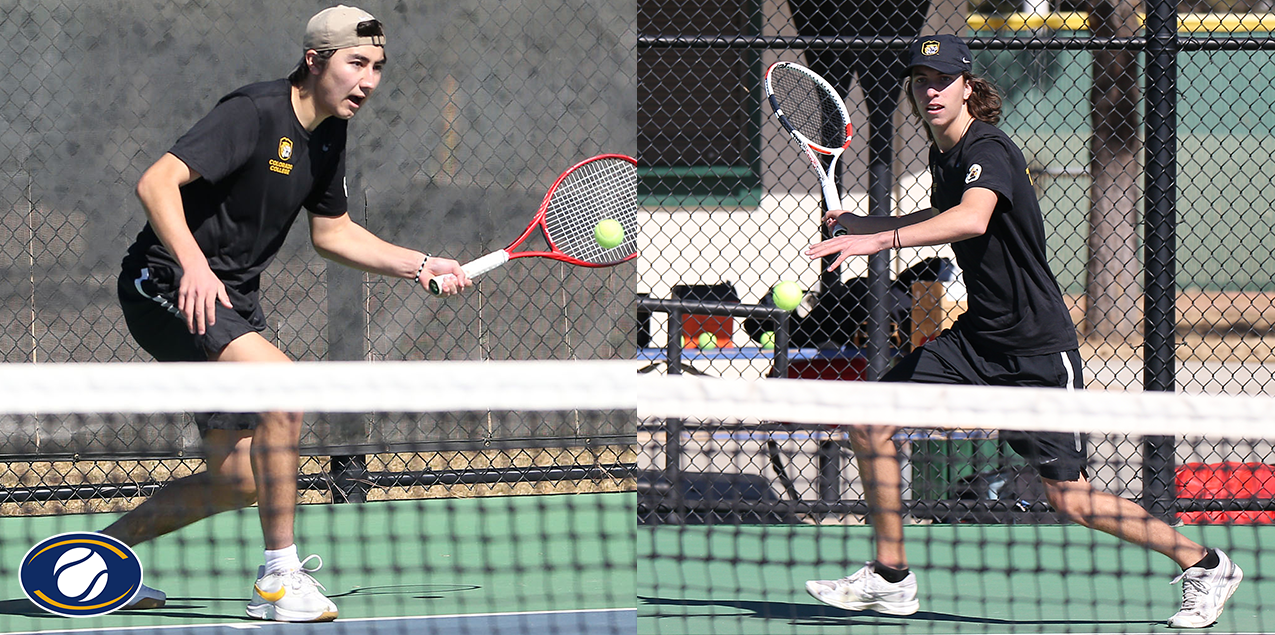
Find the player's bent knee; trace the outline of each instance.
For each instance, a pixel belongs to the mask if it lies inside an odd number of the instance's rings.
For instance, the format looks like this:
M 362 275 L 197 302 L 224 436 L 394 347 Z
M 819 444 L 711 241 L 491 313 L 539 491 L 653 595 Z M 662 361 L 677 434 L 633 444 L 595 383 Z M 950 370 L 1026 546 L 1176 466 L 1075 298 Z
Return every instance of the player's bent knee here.
M 216 496 L 223 500 L 223 504 L 233 507 L 243 507 L 255 503 L 257 499 L 257 485 L 251 467 L 249 466 L 242 469 L 234 469 L 217 473 L 212 475 L 212 484 L 216 491 Z
M 848 435 L 853 445 L 857 447 L 867 448 L 876 447 L 884 442 L 891 441 L 894 429 L 895 428 L 882 426 L 851 426 L 848 431 Z
M 285 432 L 289 436 L 299 438 L 303 422 L 303 414 L 298 412 L 265 412 L 260 415 L 258 427 L 271 432 Z
M 223 491 L 223 497 L 230 508 L 237 509 L 250 506 L 257 502 L 257 489 L 254 482 L 250 481 L 246 482 L 238 480 L 227 485 Z
M 1088 527 L 1091 526 L 1090 518 L 1092 514 L 1092 495 L 1094 490 L 1086 484 L 1074 481 L 1056 481 L 1049 479 L 1042 479 L 1047 501 L 1053 509 L 1073 523 Z

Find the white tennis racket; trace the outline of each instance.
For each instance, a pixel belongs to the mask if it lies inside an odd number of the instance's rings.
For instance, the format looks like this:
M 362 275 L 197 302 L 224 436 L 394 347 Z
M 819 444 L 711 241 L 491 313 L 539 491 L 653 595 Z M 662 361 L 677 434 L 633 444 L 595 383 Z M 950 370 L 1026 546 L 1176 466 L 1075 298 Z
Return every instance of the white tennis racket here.
M 512 259 L 524 257 L 544 257 L 584 267 L 608 267 L 633 259 L 637 256 L 637 179 L 635 159 L 624 155 L 604 154 L 584 160 L 563 172 L 549 189 L 538 211 L 524 232 L 507 247 L 490 253 L 463 265 L 464 272 L 471 279 L 500 267 Z M 608 249 L 595 240 L 595 226 L 604 219 L 616 220 L 623 230 L 623 240 L 617 245 Z M 542 230 L 548 250 L 514 251 L 538 229 Z M 429 287 L 432 293 L 441 295 L 441 283 L 453 275 L 447 274 L 430 280 Z
M 777 119 L 804 152 L 820 181 L 826 211 L 843 208 L 837 184 L 836 171 L 839 158 L 851 142 L 853 131 L 848 111 L 843 100 L 832 86 L 822 77 L 804 66 L 791 62 L 782 61 L 772 64 L 766 71 L 764 84 L 767 97 Z M 828 157 L 827 169 L 822 166 L 821 156 Z M 847 233 L 839 225 L 834 235 Z

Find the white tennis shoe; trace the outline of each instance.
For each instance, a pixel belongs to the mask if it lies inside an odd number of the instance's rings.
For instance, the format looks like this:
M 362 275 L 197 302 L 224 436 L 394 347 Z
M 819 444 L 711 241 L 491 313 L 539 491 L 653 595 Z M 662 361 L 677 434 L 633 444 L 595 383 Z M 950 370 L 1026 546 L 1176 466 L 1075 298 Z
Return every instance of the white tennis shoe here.
M 166 603 L 166 593 L 143 584 L 130 603 L 123 607 L 124 610 L 145 609 L 162 608 Z
M 918 587 L 915 575 L 910 571 L 905 579 L 897 583 L 891 583 L 875 572 L 871 563 L 848 577 L 833 581 L 812 580 L 806 583 L 806 591 L 816 599 L 829 605 L 851 611 L 873 610 L 891 615 L 909 615 L 915 613 L 919 607 L 917 596 Z
M 1167 626 L 1178 628 L 1205 628 L 1215 623 L 1223 611 L 1224 605 L 1236 590 L 1242 580 L 1243 572 L 1220 550 L 1215 550 L 1220 560 L 1219 565 L 1211 570 L 1192 566 L 1173 579 L 1171 583 L 1183 582 L 1183 599 L 1181 609 L 1169 619 Z
M 252 598 L 246 610 L 248 616 L 257 619 L 287 622 L 323 622 L 335 620 L 338 614 L 336 605 L 321 592 L 325 588 L 310 575 L 322 567 L 322 560 L 316 555 L 310 555 L 302 561 L 301 568 L 287 572 L 267 574 L 263 565 L 259 567 Z M 319 559 L 315 567 L 307 569 L 304 564 L 312 559 Z

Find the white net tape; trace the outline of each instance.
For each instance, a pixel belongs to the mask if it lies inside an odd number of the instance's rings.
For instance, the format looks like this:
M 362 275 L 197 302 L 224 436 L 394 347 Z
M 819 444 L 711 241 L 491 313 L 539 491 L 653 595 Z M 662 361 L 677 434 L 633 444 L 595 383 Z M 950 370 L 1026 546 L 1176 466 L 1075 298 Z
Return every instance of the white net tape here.
M 786 379 L 728 380 L 690 376 L 636 375 L 637 363 L 628 360 L 560 361 L 502 361 L 304 362 L 288 364 L 137 363 L 0 364 L 0 399 L 5 413 L 152 413 L 194 411 L 250 412 L 285 410 L 336 412 L 443 412 L 469 409 L 542 411 L 577 409 L 607 410 L 636 409 L 640 418 L 683 418 L 746 422 L 763 421 L 832 425 L 880 424 L 904 427 L 977 428 L 1095 432 L 1117 430 L 1125 433 L 1263 438 L 1275 427 L 1275 397 L 1083 390 L 814 381 Z
M 339 412 L 443 412 L 475 409 L 521 411 L 634 409 L 635 397 L 632 385 L 636 363 L 628 361 L 452 361 L 249 363 L 220 363 L 0 364 L 0 409 L 9 414 L 86 413 L 113 413 L 308 411 Z
M 646 376 L 641 379 L 637 400 L 640 418 L 679 418 L 747 422 L 779 422 L 837 425 L 881 424 L 902 427 L 969 428 L 1095 432 L 1116 431 L 1140 435 L 1187 435 L 1226 438 L 1265 438 L 1275 427 L 1275 397 L 1141 392 L 1137 393 L 1012 387 L 957 386 L 797 380 L 792 379 L 724 380 L 691 376 Z

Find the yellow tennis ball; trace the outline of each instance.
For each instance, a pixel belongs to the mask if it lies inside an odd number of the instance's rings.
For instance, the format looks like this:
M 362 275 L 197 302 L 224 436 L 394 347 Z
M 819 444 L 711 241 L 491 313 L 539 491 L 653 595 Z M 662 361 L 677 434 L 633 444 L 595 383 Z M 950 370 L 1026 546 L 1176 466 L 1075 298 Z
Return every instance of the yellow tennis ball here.
M 594 236 L 597 243 L 606 249 L 611 249 L 617 247 L 623 242 L 625 235 L 624 229 L 620 223 L 613 219 L 603 219 L 596 224 L 594 231 Z
M 702 350 L 716 348 L 717 345 L 716 338 L 713 334 L 705 332 L 700 334 L 697 341 L 698 347 Z
M 791 311 L 797 308 L 801 302 L 804 296 L 804 292 L 795 282 L 789 281 L 782 281 L 773 287 L 772 298 L 775 306 L 786 311 Z
M 766 349 L 773 349 L 775 346 L 775 335 L 773 331 L 766 331 L 761 334 L 759 341 L 761 348 Z

